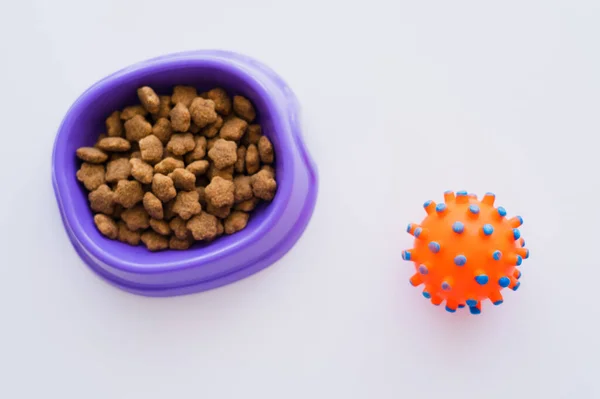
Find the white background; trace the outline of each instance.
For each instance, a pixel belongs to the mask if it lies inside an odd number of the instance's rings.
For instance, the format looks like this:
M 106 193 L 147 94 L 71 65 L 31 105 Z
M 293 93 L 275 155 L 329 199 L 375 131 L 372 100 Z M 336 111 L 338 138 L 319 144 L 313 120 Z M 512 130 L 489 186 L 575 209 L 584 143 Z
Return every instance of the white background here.
M 235 0 L 221 1 L 23 0 L 3 3 L 0 19 L 2 142 L 0 149 L 1 268 L 0 309 L 0 398 L 382 398 L 600 398 L 598 385 L 600 273 L 598 232 L 600 94 L 599 1 L 299 1 Z M 284 259 L 257 275 L 219 290 L 184 297 L 152 299 L 130 295 L 105 284 L 83 265 L 72 248 L 63 229 L 51 188 L 50 159 L 55 132 L 68 107 L 90 84 L 120 68 L 164 53 L 201 48 L 218 48 L 244 52 L 270 65 L 294 88 L 302 104 L 307 144 L 320 170 L 321 188 L 314 216 L 304 236 Z M 502 307 L 485 306 L 481 317 L 449 313 L 428 303 L 407 281 L 412 269 L 400 259 L 401 250 L 410 247 L 411 239 L 404 231 L 407 222 L 418 222 L 424 215 L 421 205 L 427 199 L 441 200 L 444 189 L 497 192 L 498 203 L 526 219 L 522 231 L 533 256 L 524 264 L 521 290 L 507 292 Z

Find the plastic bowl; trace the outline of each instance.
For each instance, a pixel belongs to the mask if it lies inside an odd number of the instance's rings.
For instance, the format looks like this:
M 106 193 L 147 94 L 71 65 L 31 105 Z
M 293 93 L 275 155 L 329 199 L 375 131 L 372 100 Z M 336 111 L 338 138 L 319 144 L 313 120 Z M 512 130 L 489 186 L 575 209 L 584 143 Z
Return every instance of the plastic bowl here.
M 150 296 L 172 296 L 208 290 L 242 279 L 272 264 L 290 250 L 306 228 L 315 206 L 318 185 L 316 169 L 302 141 L 298 103 L 293 93 L 280 77 L 264 65 L 246 56 L 222 51 L 195 51 L 172 54 L 148 60 L 123 69 L 99 81 L 83 93 L 68 111 L 58 131 L 54 146 L 52 161 L 52 178 L 55 193 L 65 228 L 77 252 L 88 266 L 107 281 L 129 292 Z M 167 251 L 152 253 L 142 246 L 135 247 L 105 238 L 96 229 L 88 203 L 86 191 L 76 179 L 76 172 L 79 164 L 75 156 L 76 148 L 93 145 L 104 128 L 104 120 L 112 111 L 137 102 L 136 88 L 148 84 L 160 92 L 168 92 L 175 84 L 194 85 L 201 91 L 217 86 L 224 87 L 229 93 L 245 95 L 254 103 L 263 132 L 270 138 L 275 148 L 278 191 L 273 201 L 254 211 L 246 229 L 233 235 L 221 237 L 210 244 L 198 244 L 186 251 Z

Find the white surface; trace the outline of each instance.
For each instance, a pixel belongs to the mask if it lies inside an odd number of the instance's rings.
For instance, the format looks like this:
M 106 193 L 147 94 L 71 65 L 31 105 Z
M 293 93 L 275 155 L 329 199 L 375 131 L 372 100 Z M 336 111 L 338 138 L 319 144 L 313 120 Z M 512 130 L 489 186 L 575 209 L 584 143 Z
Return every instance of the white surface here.
M 599 337 L 598 174 L 600 63 L 598 47 L 600 9 L 598 1 L 365 1 L 219 1 L 28 1 L 13 2 L 2 14 L 0 27 L 2 136 L 1 156 L 2 266 L 0 357 L 2 398 L 436 398 L 599 398 L 598 376 Z M 151 299 L 130 295 L 106 285 L 81 263 L 63 231 L 50 183 L 50 155 L 55 132 L 65 112 L 79 94 L 98 79 L 129 64 L 165 53 L 207 47 L 240 51 L 261 59 L 281 74 L 295 90 L 303 105 L 307 143 L 320 169 L 321 191 L 312 223 L 295 248 L 278 264 L 244 281 L 211 292 L 170 299 Z M 429 304 L 406 282 L 412 271 L 399 256 L 412 240 L 404 231 L 406 224 L 423 218 L 422 201 L 440 199 L 447 188 L 496 193 L 511 215 L 520 214 L 526 219 L 522 231 L 533 254 L 524 266 L 521 290 L 507 293 L 502 307 L 486 306 L 480 318 L 463 312 L 452 315 Z

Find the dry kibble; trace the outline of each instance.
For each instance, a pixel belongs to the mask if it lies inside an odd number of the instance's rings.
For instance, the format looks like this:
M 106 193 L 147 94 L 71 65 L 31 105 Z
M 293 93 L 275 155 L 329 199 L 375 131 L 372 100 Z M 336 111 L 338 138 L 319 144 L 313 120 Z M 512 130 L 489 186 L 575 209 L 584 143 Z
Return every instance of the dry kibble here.
M 248 122 L 252 122 L 256 117 L 256 113 L 254 108 L 250 101 L 244 97 L 240 96 L 234 96 L 233 101 L 233 108 L 235 113 L 240 117 Z
M 102 213 L 107 215 L 111 215 L 114 211 L 114 192 L 105 184 L 103 184 L 95 190 L 89 193 L 88 198 L 90 206 L 93 211 Z
M 152 191 L 162 202 L 166 202 L 174 198 L 177 193 L 172 179 L 167 176 L 158 173 L 154 175 L 152 183 Z
M 116 152 L 123 152 L 128 151 L 132 148 L 130 142 L 123 138 L 119 137 L 109 137 L 101 139 L 96 146 L 100 149 L 105 151 Z
M 194 161 L 203 159 L 206 155 L 207 139 L 203 136 L 194 136 L 195 147 L 192 151 L 185 155 L 185 162 L 188 164 L 194 162 Z
M 231 166 L 235 164 L 237 160 L 237 147 L 235 142 L 230 141 L 222 139 L 218 139 L 215 143 L 213 147 L 209 150 L 208 154 L 209 158 L 213 161 L 216 168 L 221 169 Z
M 271 201 L 275 194 L 277 188 L 277 184 L 272 175 L 268 170 L 262 170 L 255 174 L 251 178 L 251 182 L 254 195 L 259 198 L 267 201 Z
M 148 231 L 144 232 L 141 236 L 141 240 L 151 252 L 163 250 L 168 248 L 169 244 L 168 239 L 161 235 L 153 231 Z
M 220 137 L 227 140 L 237 141 L 242 138 L 246 130 L 248 123 L 244 120 L 236 117 L 232 117 L 224 122 L 223 126 L 220 130 Z
M 235 203 L 239 203 L 250 199 L 254 196 L 251 184 L 251 179 L 249 176 L 241 175 L 234 178 L 234 187 L 235 185 L 234 197 Z
M 176 199 L 172 199 L 164 204 L 163 207 L 163 215 L 164 215 L 163 219 L 169 221 L 175 217 L 176 215 L 173 211 L 173 207 L 175 200 Z
M 213 205 L 209 203 L 210 204 L 207 204 L 206 212 L 207 212 L 221 219 L 225 218 L 229 215 L 231 211 L 231 206 L 216 207 Z
M 191 233 L 194 239 L 199 240 L 209 240 L 214 238 L 217 234 L 217 221 L 216 217 L 205 212 L 203 212 L 191 218 L 186 224 L 187 228 Z
M 102 214 L 98 214 L 94 216 L 94 222 L 101 234 L 102 234 L 108 238 L 112 239 L 116 239 L 118 235 L 118 227 L 116 223 L 113 219 L 108 216 Z
M 120 180 L 117 184 L 116 188 L 114 192 L 115 203 L 121 204 L 124 208 L 131 208 L 142 200 L 144 195 L 144 191 L 141 184 L 137 181 Z
M 215 137 L 208 140 L 207 141 L 207 151 L 209 151 L 213 148 L 215 143 L 220 139 L 219 137 Z
M 217 236 L 219 236 L 223 235 L 224 231 L 224 227 L 222 222 L 220 221 L 222 220 L 218 220 L 217 223 Z
M 167 118 L 162 117 L 157 120 L 152 128 L 152 134 L 160 139 L 162 144 L 166 145 L 170 139 L 173 132 L 172 131 L 171 123 Z
M 202 134 L 206 137 L 208 138 L 212 138 L 216 136 L 219 132 L 224 123 L 224 120 L 219 116 L 218 116 L 216 121 L 213 123 L 207 126 L 202 130 Z
M 108 158 L 108 155 L 100 149 L 92 147 L 82 147 L 76 150 L 76 154 L 78 158 L 85 162 L 97 164 L 105 162 Z
M 145 229 L 149 227 L 149 222 L 150 218 L 148 214 L 142 205 L 138 205 L 126 210 L 121 214 L 121 219 L 126 223 L 127 227 L 131 230 L 141 230 Z
M 115 111 L 106 119 L 105 124 L 108 137 L 121 137 L 124 131 L 123 124 L 121 120 L 121 112 Z
M 205 174 L 208 170 L 210 165 L 208 160 L 200 160 L 199 161 L 195 161 L 189 164 L 186 168 L 186 170 L 192 173 L 196 176 Z
M 212 179 L 210 184 L 206 187 L 205 191 L 206 197 L 209 203 L 218 208 L 226 206 L 232 206 L 234 203 L 234 196 L 235 186 L 233 182 L 222 178 L 217 176 Z
M 176 159 L 171 157 L 167 157 L 158 163 L 154 167 L 154 172 L 162 174 L 167 175 L 173 171 L 178 168 L 184 168 L 184 161 Z
M 94 143 L 94 148 L 100 148 L 99 145 L 100 141 L 106 138 L 107 136 L 106 134 L 102 133 L 98 136 L 98 138 L 95 144 Z
M 92 191 L 95 190 L 103 184 L 105 183 L 105 169 L 104 165 L 92 164 L 84 162 L 79 169 L 76 174 L 78 181 L 82 182 L 88 191 Z
M 143 204 L 144 208 L 149 215 L 154 219 L 158 220 L 163 219 L 164 214 L 163 211 L 163 204 L 154 194 L 150 192 L 145 192 L 143 199 Z
M 138 97 L 142 105 L 146 110 L 152 114 L 158 113 L 160 106 L 160 99 L 153 89 L 147 86 L 145 86 L 138 89 L 137 92 Z
M 139 151 L 133 151 L 135 152 L 131 152 L 131 159 L 140 159 L 141 161 L 141 152 Z
M 237 153 L 237 160 L 235 164 L 234 163 L 234 168 L 237 173 L 243 173 L 245 170 L 246 147 L 242 146 L 239 146 L 236 151 Z
M 196 192 L 198 193 L 199 197 L 199 201 L 202 207 L 206 207 L 207 205 L 205 191 L 205 187 L 203 187 L 199 186 L 201 187 L 196 187 Z
M 173 208 L 173 212 L 179 215 L 180 219 L 187 220 L 193 216 L 200 213 L 202 209 L 199 200 L 199 195 L 197 191 L 191 191 L 187 192 L 178 192 Z
M 217 121 L 217 114 L 215 110 L 215 103 L 211 100 L 204 99 L 200 97 L 196 97 L 192 102 L 189 107 L 189 111 L 194 124 L 200 128 L 202 128 Z
M 183 103 L 179 102 L 175 106 L 169 113 L 171 121 L 171 125 L 173 130 L 179 132 L 188 132 L 191 122 L 191 116 L 189 111 L 187 107 Z
M 173 104 L 182 103 L 185 107 L 189 107 L 194 99 L 198 96 L 196 88 L 191 86 L 183 86 L 175 86 L 171 98 Z
M 258 204 L 260 200 L 257 198 L 252 197 L 254 198 L 247 200 L 235 205 L 233 209 L 246 212 L 250 212 L 255 209 Z
M 170 234 L 171 232 L 168 222 L 164 221 L 165 220 L 150 219 L 149 223 L 151 228 L 157 233 L 165 236 Z
M 179 239 L 175 236 L 171 236 L 171 237 L 169 241 L 169 247 L 170 249 L 179 250 L 185 250 L 189 248 L 190 247 L 192 243 L 190 239 Z
M 257 148 L 254 144 L 250 144 L 247 149 L 245 162 L 246 164 L 246 170 L 249 175 L 253 175 L 253 174 L 257 173 L 260 167 L 260 162 L 259 153 Z
M 140 233 L 137 231 L 131 231 L 123 221 L 118 221 L 118 240 L 133 246 L 137 246 L 140 241 Z
M 249 215 L 246 213 L 238 211 L 235 211 L 229 215 L 226 219 L 224 223 L 225 234 L 232 234 L 241 230 L 245 228 L 249 219 Z
M 160 101 L 159 105 L 159 109 L 157 113 L 152 115 L 157 120 L 161 118 L 167 118 L 169 117 L 169 113 L 171 109 L 171 97 L 169 96 L 159 96 Z
M 228 180 L 233 181 L 233 177 L 234 169 L 233 165 L 229 167 L 222 169 L 217 169 L 213 162 L 213 164 L 211 164 L 207 173 L 207 177 L 212 181 L 216 176 L 218 176 L 226 180 Z
M 169 225 L 174 234 L 176 238 L 183 240 L 188 238 L 189 232 L 185 221 L 181 218 L 177 216 L 169 222 Z
M 126 159 L 126 160 L 130 159 L 131 155 L 131 152 L 129 151 L 126 152 L 112 153 L 110 156 L 109 160 L 112 161 L 122 159 Z
M 139 143 L 141 154 L 142 160 L 152 164 L 158 163 L 162 159 L 163 155 L 163 144 L 159 138 L 152 134 L 140 140 Z
M 196 175 L 185 169 L 178 168 L 168 175 L 173 181 L 176 188 L 188 191 L 194 190 L 195 186 L 196 179 Z
M 191 151 L 195 148 L 196 143 L 194 140 L 194 136 L 190 133 L 183 134 L 173 134 L 170 140 L 167 145 L 167 150 L 173 154 L 180 156 L 185 154 Z
M 140 105 L 133 105 L 135 106 L 130 106 L 123 109 L 120 116 L 121 120 L 125 120 L 125 121 L 129 120 L 138 115 L 144 117 L 147 115 L 147 111 Z
M 113 183 L 117 182 L 121 180 L 127 180 L 131 173 L 131 166 L 129 160 L 126 158 L 121 158 L 108 162 L 106 169 L 106 174 L 105 178 L 108 183 Z
M 252 144 L 257 145 L 258 145 L 259 140 L 262 135 L 262 129 L 260 125 L 256 124 L 252 124 L 247 127 L 245 136 L 244 136 L 242 140 L 243 144 L 248 145 Z
M 231 100 L 224 89 L 220 88 L 214 88 L 206 93 L 206 97 L 213 101 L 215 105 L 215 110 L 220 114 L 225 116 L 231 114 L 232 104 Z
M 267 164 L 271 164 L 274 160 L 274 153 L 272 144 L 266 136 L 262 136 L 259 140 L 258 145 L 258 149 L 260 158 L 263 163 Z
M 111 216 L 116 220 L 120 219 L 122 213 L 125 209 L 122 205 L 118 204 L 115 204 L 114 209 L 114 210 Z
M 265 170 L 266 171 L 270 174 L 272 178 L 275 178 L 275 171 L 272 166 L 268 165 L 263 165 L 261 168 L 261 170 Z
M 142 184 L 150 184 L 152 181 L 154 169 L 152 166 L 138 158 L 133 156 L 132 153 L 132 157 L 129 161 L 131 168 L 131 175 Z
M 132 118 L 126 121 L 124 125 L 125 131 L 126 139 L 130 141 L 138 141 L 152 133 L 152 126 L 142 115 L 137 115 Z

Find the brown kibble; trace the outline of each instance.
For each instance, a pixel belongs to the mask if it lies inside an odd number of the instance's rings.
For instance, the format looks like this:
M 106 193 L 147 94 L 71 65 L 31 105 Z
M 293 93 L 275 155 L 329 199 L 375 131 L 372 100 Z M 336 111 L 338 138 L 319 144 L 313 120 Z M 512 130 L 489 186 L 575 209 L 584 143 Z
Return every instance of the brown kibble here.
M 167 119 L 161 116 L 155 123 L 152 129 L 152 134 L 159 138 L 162 144 L 166 145 L 170 139 L 173 132 L 172 131 L 171 122 Z
M 94 148 L 100 148 L 99 145 L 100 141 L 106 138 L 107 136 L 106 134 L 102 133 L 98 136 L 98 138 L 95 144 L 94 143 Z
M 145 192 L 143 199 L 143 204 L 144 208 L 151 217 L 158 220 L 163 219 L 164 214 L 163 211 L 163 204 L 154 194 L 150 192 Z
M 200 97 L 196 97 L 192 102 L 189 107 L 189 111 L 192 119 L 196 125 L 200 128 L 202 128 L 217 121 L 217 114 L 215 110 L 215 103 L 211 100 L 207 100 Z
M 249 176 L 242 175 L 234 177 L 234 187 L 235 185 L 234 197 L 235 203 L 239 203 L 251 199 L 253 196 L 253 192 L 251 184 L 251 179 Z
M 168 222 L 164 221 L 165 220 L 150 219 L 149 223 L 151 228 L 156 232 L 159 234 L 164 235 L 169 235 L 171 232 Z
M 119 221 L 118 224 L 119 231 L 118 232 L 118 240 L 125 243 L 135 246 L 139 245 L 140 239 L 140 233 L 137 231 L 131 231 L 123 221 Z
M 257 147 L 253 144 L 248 146 L 246 154 L 246 170 L 249 175 L 252 175 L 259 171 L 260 165 L 259 153 Z
M 128 152 L 113 153 L 110 155 L 109 160 L 112 161 L 122 159 L 130 159 L 131 155 L 130 151 L 126 151 Z
M 167 150 L 173 154 L 179 156 L 183 155 L 193 150 L 196 144 L 194 140 L 194 136 L 190 133 L 186 133 L 184 134 L 173 134 L 170 140 L 167 144 Z
M 194 150 L 185 155 L 185 162 L 189 164 L 197 160 L 203 159 L 206 155 L 207 139 L 203 136 L 195 136 L 194 139 L 195 145 Z
M 152 166 L 138 158 L 133 156 L 132 153 L 132 157 L 129 161 L 131 168 L 131 175 L 142 184 L 149 184 L 152 182 L 153 172 L 154 170 Z
M 97 148 L 105 151 L 116 152 L 124 152 L 130 150 L 131 146 L 130 142 L 120 137 L 108 137 L 100 140 L 97 144 Z
M 164 204 L 163 207 L 163 212 L 164 216 L 163 219 L 169 221 L 175 217 L 176 215 L 172 210 L 175 200 L 173 199 Z
M 115 221 L 111 218 L 105 215 L 101 214 L 96 214 L 94 217 L 94 222 L 96 226 L 100 232 L 102 234 L 108 238 L 112 239 L 116 239 L 118 235 L 118 227 Z
M 121 180 L 126 180 L 129 178 L 131 171 L 131 166 L 129 160 L 126 158 L 121 158 L 108 162 L 106 170 L 106 174 L 105 178 L 108 183 L 113 183 L 117 182 Z
M 196 177 L 195 175 L 186 169 L 178 168 L 168 175 L 173 181 L 176 188 L 188 191 L 194 190 L 195 187 Z
M 140 140 L 139 142 L 141 154 L 143 160 L 149 163 L 154 164 L 162 160 L 163 152 L 163 144 L 159 138 L 152 134 Z
M 200 187 L 196 187 L 196 192 L 198 193 L 199 197 L 199 201 L 201 205 L 203 208 L 207 206 L 205 191 L 205 187 L 204 187 L 198 186 Z
M 115 220 L 120 219 L 122 213 L 125 209 L 122 205 L 118 204 L 115 204 L 114 206 L 114 210 L 111 215 Z
M 114 193 L 115 203 L 121 204 L 124 207 L 129 209 L 141 201 L 142 201 L 144 195 L 144 191 L 141 184 L 137 181 L 120 180 L 117 184 L 117 186 Z
M 123 124 L 121 120 L 121 114 L 119 111 L 115 111 L 106 119 L 105 124 L 108 137 L 121 137 L 123 134 Z
M 248 123 L 244 120 L 236 117 L 232 117 L 224 122 L 223 126 L 220 130 L 220 137 L 227 140 L 237 141 L 242 138 L 248 125 Z
M 142 105 L 146 110 L 152 114 L 158 113 L 160 106 L 160 99 L 153 89 L 147 86 L 145 86 L 138 89 L 137 92 L 138 97 Z
M 188 220 L 193 216 L 200 213 L 202 209 L 199 200 L 199 195 L 197 191 L 191 191 L 187 192 L 180 192 L 178 193 L 173 206 L 173 212 L 177 214 L 184 220 Z
M 243 144 L 248 145 L 252 144 L 257 145 L 258 145 L 259 140 L 262 135 L 262 129 L 260 125 L 256 124 L 253 124 L 248 126 L 246 133 L 242 140 Z
M 259 155 L 262 162 L 266 164 L 271 164 L 274 160 L 274 153 L 272 144 L 266 136 L 262 136 L 259 140 L 258 147 Z
M 170 116 L 172 129 L 179 132 L 187 132 L 189 129 L 191 121 L 191 116 L 189 111 L 187 107 L 183 103 L 179 102 L 175 106 L 169 113 Z
M 207 98 L 211 99 L 215 104 L 215 109 L 219 114 L 223 115 L 227 115 L 231 114 L 232 104 L 231 100 L 224 89 L 220 88 L 215 88 L 206 93 Z
M 222 178 L 217 176 L 212 179 L 210 184 L 206 187 L 205 191 L 206 197 L 209 203 L 216 207 L 231 206 L 234 204 L 234 196 L 235 186 L 233 182 Z
M 216 137 L 214 138 L 210 138 L 212 139 L 207 140 L 207 151 L 209 151 L 213 148 L 216 141 L 220 139 L 221 138 Z
M 186 168 L 186 170 L 192 173 L 196 176 L 205 174 L 208 170 L 210 165 L 208 161 L 206 160 L 198 160 L 200 161 L 195 161 L 189 164 Z
M 216 121 L 213 123 L 207 126 L 202 130 L 202 134 L 206 137 L 208 138 L 212 138 L 216 136 L 223 125 L 224 121 L 220 116 L 218 116 Z
M 146 246 L 149 250 L 153 252 L 163 250 L 168 248 L 169 244 L 167 238 L 153 231 L 150 230 L 145 232 L 141 236 L 141 240 Z
M 92 191 L 95 190 L 100 186 L 105 183 L 105 169 L 104 165 L 91 164 L 84 162 L 76 173 L 76 177 L 78 181 L 82 182 L 88 191 Z
M 277 188 L 277 184 L 272 175 L 268 170 L 262 170 L 257 173 L 251 176 L 251 182 L 254 195 L 259 198 L 267 201 L 271 201 L 275 194 Z
M 217 237 L 223 235 L 224 231 L 224 227 L 222 222 L 220 221 L 222 220 L 217 220 Z
M 135 151 L 131 153 L 130 158 L 133 159 L 140 159 L 141 161 L 141 152 L 139 151 Z
M 152 191 L 162 202 L 166 202 L 174 198 L 177 193 L 172 179 L 162 174 L 158 173 L 153 176 L 152 187 Z
M 209 158 L 213 160 L 215 167 L 219 169 L 223 169 L 227 167 L 235 164 L 237 160 L 237 147 L 235 143 L 231 141 L 220 139 L 215 142 L 214 147 L 209 150 L 208 154 Z
M 133 207 L 126 210 L 121 214 L 121 218 L 127 225 L 130 230 L 141 230 L 145 229 L 149 227 L 149 222 L 150 218 L 148 214 L 142 205 L 137 205 Z
M 192 120 L 190 127 L 188 131 L 189 132 L 193 134 L 196 134 L 200 132 L 201 130 L 201 128 L 196 125 Z
M 144 117 L 147 115 L 147 112 L 142 105 L 133 105 L 135 106 L 130 106 L 123 109 L 120 116 L 121 120 L 125 120 L 125 121 L 129 120 L 138 115 Z
M 191 86 L 183 86 L 179 85 L 174 87 L 173 92 L 171 99 L 173 104 L 182 103 L 186 108 L 190 106 L 193 100 L 198 96 L 196 88 Z
M 191 218 L 187 223 L 187 229 L 190 230 L 195 240 L 210 240 L 216 237 L 217 233 L 217 221 L 216 217 L 205 212 L 203 212 Z
M 82 147 L 76 150 L 76 154 L 78 158 L 85 162 L 97 164 L 105 162 L 108 158 L 108 155 L 100 149 L 92 147 Z
M 93 211 L 102 213 L 107 215 L 111 215 L 114 211 L 114 194 L 110 188 L 105 184 L 103 184 L 95 190 L 89 193 L 88 198 L 90 206 Z
M 243 173 L 245 169 L 245 167 L 246 147 L 240 145 L 237 149 L 237 160 L 235 164 L 234 165 L 235 171 L 239 173 Z
M 250 212 L 255 209 L 258 204 L 261 201 L 257 198 L 253 197 L 252 199 L 247 200 L 235 205 L 233 209 L 246 212 Z
M 231 211 L 231 206 L 216 207 L 209 203 L 210 204 L 207 204 L 206 212 L 207 212 L 221 219 L 225 218 L 229 215 Z
M 154 167 L 154 172 L 162 174 L 167 175 L 173 171 L 178 168 L 184 168 L 184 161 L 176 159 L 172 157 L 168 157 L 157 163 Z
M 159 105 L 159 109 L 157 113 L 152 115 L 157 120 L 161 118 L 167 118 L 169 117 L 169 113 L 171 109 L 171 97 L 169 96 L 159 96 L 160 101 Z
M 183 240 L 188 238 L 189 233 L 188 229 L 186 225 L 186 221 L 177 216 L 169 222 L 169 225 L 174 234 L 178 239 Z
M 173 236 L 172 236 L 169 241 L 169 247 L 170 249 L 179 250 L 184 250 L 188 249 L 191 245 L 192 244 L 191 240 L 187 239 L 178 239 L 177 237 Z
M 263 165 L 261 168 L 261 170 L 265 170 L 266 171 L 270 174 L 272 178 L 275 178 L 275 171 L 272 166 L 268 165 Z
M 233 181 L 233 177 L 234 169 L 233 165 L 229 167 L 222 169 L 220 169 L 216 168 L 214 164 L 211 164 L 207 173 L 207 177 L 212 181 L 216 176 L 218 176 L 226 180 Z
M 143 116 L 139 115 L 135 115 L 134 117 L 126 121 L 124 125 L 125 131 L 126 139 L 130 141 L 138 141 L 152 133 L 152 126 Z
M 246 213 L 238 211 L 235 211 L 229 215 L 226 219 L 224 223 L 225 234 L 232 234 L 237 232 L 245 228 L 249 219 L 249 215 Z
M 244 97 L 240 96 L 234 96 L 233 101 L 233 107 L 234 111 L 238 116 L 242 118 L 248 122 L 252 122 L 256 117 L 256 113 L 254 108 L 250 101 Z

